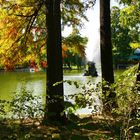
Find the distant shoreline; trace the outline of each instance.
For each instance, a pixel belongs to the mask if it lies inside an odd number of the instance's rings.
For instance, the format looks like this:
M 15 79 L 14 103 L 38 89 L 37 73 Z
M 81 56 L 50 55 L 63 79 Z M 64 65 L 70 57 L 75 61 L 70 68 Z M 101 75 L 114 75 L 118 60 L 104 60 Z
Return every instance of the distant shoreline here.
M 8 71 L 7 71 L 4 69 L 0 69 L 0 72 L 31 72 L 30 69 L 31 68 L 15 68 L 15 69 Z M 78 68 L 80 69 L 76 68 L 71 68 L 73 69 L 65 68 L 64 66 L 63 70 L 66 71 L 76 70 L 80 70 L 80 71 L 85 69 L 83 68 Z M 38 72 L 40 71 L 44 71 L 46 70 L 40 69 L 39 68 Z

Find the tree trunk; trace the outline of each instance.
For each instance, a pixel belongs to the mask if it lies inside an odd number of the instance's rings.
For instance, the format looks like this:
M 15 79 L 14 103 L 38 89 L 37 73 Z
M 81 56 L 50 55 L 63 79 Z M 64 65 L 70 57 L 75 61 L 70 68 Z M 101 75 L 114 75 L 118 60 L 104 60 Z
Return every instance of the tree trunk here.
M 47 34 L 48 32 L 47 41 L 47 83 L 46 94 L 47 92 L 46 101 L 46 110 L 44 119 L 45 121 L 58 122 L 62 123 L 64 122 L 66 117 L 64 111 L 64 98 L 63 87 L 63 83 L 61 83 L 55 86 L 53 85 L 57 82 L 63 81 L 63 77 L 62 60 L 62 55 L 61 36 L 61 21 L 60 2 L 61 0 L 49 0 L 46 2 L 47 12 L 46 20 L 47 26 Z
M 111 35 L 110 13 L 110 0 L 100 0 L 100 39 L 101 55 L 101 62 L 102 74 L 102 78 L 109 83 L 113 83 L 114 82 L 113 65 L 112 52 Z
M 111 36 L 111 28 L 110 11 L 110 0 L 100 0 L 100 38 L 101 56 L 101 60 L 102 78 L 102 83 L 104 83 L 103 81 L 105 80 L 107 82 L 108 86 L 102 84 L 102 92 L 105 98 L 104 97 L 103 104 L 103 113 L 108 114 L 108 116 L 111 112 L 112 108 L 117 106 L 115 99 L 116 95 L 115 92 L 110 90 L 111 83 L 114 83 L 113 65 L 112 51 Z

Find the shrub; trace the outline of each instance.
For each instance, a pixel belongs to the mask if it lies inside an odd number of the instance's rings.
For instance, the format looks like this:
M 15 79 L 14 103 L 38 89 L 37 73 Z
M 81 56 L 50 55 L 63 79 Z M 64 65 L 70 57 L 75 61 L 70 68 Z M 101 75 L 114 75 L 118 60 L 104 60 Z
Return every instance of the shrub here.
M 33 95 L 33 91 L 31 90 L 27 90 L 25 86 L 25 83 L 22 83 L 20 90 L 14 92 L 14 95 L 11 101 L 0 100 L 0 114 L 1 118 L 9 118 L 23 120 L 29 118 L 27 119 L 32 119 L 32 120 L 36 119 L 40 119 L 44 114 L 44 110 L 43 99 L 39 96 Z
M 14 93 L 14 96 L 11 102 L 10 103 L 10 112 L 12 116 L 12 118 L 16 118 L 20 119 L 29 118 L 33 119 L 42 117 L 44 113 L 43 107 L 44 107 L 42 103 L 42 98 L 39 96 L 33 95 L 33 91 L 29 90 L 26 90 L 25 84 L 22 85 L 20 90 Z
M 140 116 L 139 112 L 140 106 L 140 91 L 138 90 L 138 86 L 140 85 L 137 85 L 136 78 L 138 71 L 138 65 L 132 67 L 124 72 L 124 73 L 117 78 L 115 84 L 114 83 L 114 88 L 116 93 L 116 97 L 118 106 L 118 108 L 114 108 L 113 111 L 113 112 L 117 113 L 121 118 L 122 116 L 122 126 L 121 131 L 123 139 L 124 138 L 129 138 L 130 136 L 133 137 L 129 134 L 133 131 L 138 127 L 140 127 Z M 136 133 L 132 133 L 134 134 Z

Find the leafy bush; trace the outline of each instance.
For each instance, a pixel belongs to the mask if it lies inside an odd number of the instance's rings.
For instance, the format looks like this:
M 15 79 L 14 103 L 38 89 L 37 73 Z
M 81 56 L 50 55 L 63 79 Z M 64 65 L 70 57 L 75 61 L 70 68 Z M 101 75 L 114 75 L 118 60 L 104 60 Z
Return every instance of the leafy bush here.
M 124 73 L 117 78 L 115 84 L 114 83 L 114 88 L 116 93 L 116 97 L 118 106 L 118 108 L 114 108 L 113 111 L 114 112 L 118 114 L 118 115 L 122 117 L 122 137 L 126 138 L 130 137 L 130 133 L 136 129 L 138 127 L 140 127 L 140 112 L 139 114 L 140 106 L 140 90 L 139 92 L 138 87 L 139 85 L 137 84 L 136 77 L 138 73 L 138 65 L 132 67 L 124 72 Z
M 30 119 L 38 119 L 42 117 L 43 117 L 44 113 L 44 109 L 43 108 L 44 106 L 42 102 L 42 98 L 39 96 L 33 95 L 33 91 L 31 90 L 27 90 L 24 83 L 23 83 L 19 91 L 14 92 L 14 95 L 11 101 L 8 102 L 4 100 L 0 100 L 0 115 L 1 117 L 17 119 L 22 120 L 27 118 Z
M 27 90 L 26 89 L 24 85 L 22 85 L 20 90 L 19 92 L 15 92 L 14 96 L 11 102 L 10 103 L 10 111 L 12 115 L 13 118 L 17 118 L 20 119 L 25 118 L 29 118 L 33 119 L 42 117 L 44 113 L 42 101 L 42 98 L 39 96 L 33 95 L 33 91 Z
M 87 108 L 92 110 L 91 113 L 96 113 L 102 110 L 102 103 L 100 98 L 101 88 L 101 83 L 95 84 L 90 81 L 86 82 L 88 83 L 82 84 L 75 81 L 64 81 L 71 85 L 75 85 L 76 88 L 80 88 L 81 90 L 81 91 L 74 94 L 72 94 L 65 96 L 66 102 L 65 100 L 66 105 L 64 106 L 66 106 L 66 110 L 65 110 L 68 115 L 76 113 L 76 112 L 78 109 Z

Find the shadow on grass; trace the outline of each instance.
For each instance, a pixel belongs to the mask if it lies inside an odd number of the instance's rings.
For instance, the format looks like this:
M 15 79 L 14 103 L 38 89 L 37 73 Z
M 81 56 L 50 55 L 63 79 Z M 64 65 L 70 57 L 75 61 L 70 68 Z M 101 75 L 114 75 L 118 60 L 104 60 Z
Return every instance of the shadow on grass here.
M 116 125 L 112 123 L 113 125 L 108 124 L 106 120 L 101 119 L 97 118 L 88 117 L 86 118 L 80 118 L 75 121 L 75 123 L 73 123 L 74 121 L 74 119 L 72 123 L 68 123 L 67 125 L 53 125 L 55 124 L 42 125 L 38 122 L 32 123 L 32 121 L 30 120 L 20 123 L 19 121 L 4 121 L 0 122 L 0 140 L 115 140 L 119 139 L 119 131 L 117 132 L 114 131 L 120 128 Z

